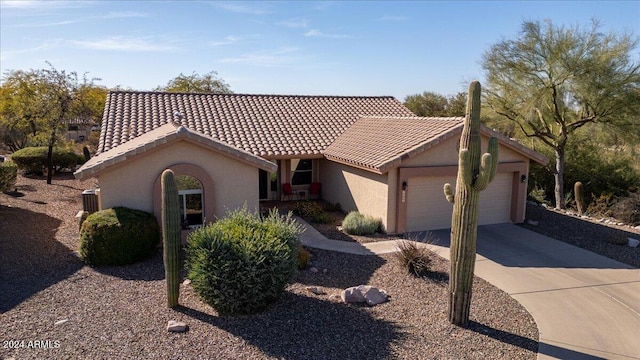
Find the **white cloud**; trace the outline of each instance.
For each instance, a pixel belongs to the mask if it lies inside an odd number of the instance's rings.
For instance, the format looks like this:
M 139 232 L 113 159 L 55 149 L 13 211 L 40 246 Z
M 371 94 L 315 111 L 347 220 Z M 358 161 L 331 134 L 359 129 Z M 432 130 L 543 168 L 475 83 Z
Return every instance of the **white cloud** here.
M 309 20 L 305 18 L 293 18 L 288 20 L 287 20 L 276 23 L 278 25 L 291 28 L 307 28 L 309 23 Z
M 81 20 L 64 20 L 66 21 L 62 21 L 47 23 L 22 23 L 15 25 L 10 26 L 10 27 L 17 28 L 26 28 L 47 27 L 61 26 L 79 23 L 84 22 Z
M 102 18 L 108 19 L 115 18 L 139 18 L 148 17 L 148 14 L 137 12 L 126 11 L 122 12 L 110 12 L 105 15 L 99 17 Z
M 305 33 L 304 34 L 305 37 L 327 38 L 336 39 L 341 39 L 350 38 L 350 36 L 345 34 L 326 33 L 321 31 L 317 29 L 311 29 Z
M 214 47 L 218 46 L 222 46 L 229 45 L 236 43 L 241 39 L 240 37 L 231 35 L 232 36 L 228 36 L 221 40 L 213 41 L 209 42 L 209 45 Z
M 219 62 L 224 63 L 236 63 L 260 66 L 265 66 L 269 67 L 290 65 L 298 60 L 298 58 L 292 54 L 298 51 L 298 49 L 294 47 L 285 47 L 271 51 L 263 51 L 252 53 L 244 54 L 237 57 L 233 57 L 221 59 Z
M 240 13 L 256 15 L 261 15 L 268 14 L 272 12 L 261 6 L 254 6 L 261 3 L 257 2 L 252 4 L 251 2 L 251 6 L 247 4 L 236 2 L 230 3 L 225 2 L 223 3 L 214 3 L 214 5 L 222 9 L 233 12 Z
M 83 6 L 92 2 L 93 1 L 57 1 L 53 0 L 51 1 L 29 0 L 0 0 L 0 5 L 5 8 L 22 9 L 35 9 L 39 10 L 57 8 L 73 8 Z
M 97 50 L 125 51 L 140 52 L 152 52 L 173 50 L 174 48 L 170 46 L 154 44 L 146 38 L 138 38 L 119 36 L 115 36 L 110 38 L 99 40 L 72 40 L 68 41 L 69 44 L 83 48 Z

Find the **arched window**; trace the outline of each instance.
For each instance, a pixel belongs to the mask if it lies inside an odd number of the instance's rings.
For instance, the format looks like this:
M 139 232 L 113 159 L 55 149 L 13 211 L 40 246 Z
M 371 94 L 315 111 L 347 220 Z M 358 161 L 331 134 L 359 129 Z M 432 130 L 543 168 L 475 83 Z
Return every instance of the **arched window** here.
M 178 188 L 181 215 L 183 220 L 183 228 L 196 228 L 201 227 L 204 222 L 204 210 L 202 185 L 198 179 L 187 175 L 180 175 L 175 177 Z

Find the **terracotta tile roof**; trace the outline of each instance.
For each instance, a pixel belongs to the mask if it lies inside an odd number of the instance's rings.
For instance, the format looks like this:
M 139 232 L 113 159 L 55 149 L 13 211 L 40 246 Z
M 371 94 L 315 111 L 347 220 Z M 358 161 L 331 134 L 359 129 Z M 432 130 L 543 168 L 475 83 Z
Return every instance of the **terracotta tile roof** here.
M 379 173 L 385 173 L 388 169 L 399 165 L 402 161 L 419 153 L 455 135 L 454 129 L 462 128 L 464 117 L 458 117 L 439 118 L 433 117 L 407 117 L 403 118 L 395 117 L 371 117 L 358 120 L 323 152 L 326 158 Z
M 100 142 L 98 152 L 105 152 L 173 120 L 197 132 L 265 158 L 321 157 L 322 151 L 359 118 L 365 116 L 414 116 L 411 112 L 393 97 L 290 96 L 276 95 L 203 94 L 116 91 L 108 93 L 102 125 Z
M 324 151 L 324 155 L 327 159 L 343 163 L 378 173 L 385 173 L 391 168 L 398 166 L 405 160 L 423 152 L 452 137 L 459 137 L 463 127 L 464 117 L 371 117 L 361 119 L 356 122 L 339 137 Z M 549 160 L 542 155 L 482 125 L 481 132 L 489 136 L 495 136 L 505 146 L 539 163 L 546 164 Z
M 121 145 L 99 154 L 93 157 L 74 173 L 75 177 L 79 179 L 83 179 L 96 176 L 97 174 L 110 167 L 121 163 L 135 156 L 143 154 L 153 149 L 167 145 L 176 141 L 183 140 L 202 145 L 210 150 L 225 154 L 225 155 L 254 166 L 269 172 L 275 172 L 277 169 L 277 165 L 273 163 L 248 152 L 207 136 L 201 134 L 174 123 L 168 123 L 133 139 Z

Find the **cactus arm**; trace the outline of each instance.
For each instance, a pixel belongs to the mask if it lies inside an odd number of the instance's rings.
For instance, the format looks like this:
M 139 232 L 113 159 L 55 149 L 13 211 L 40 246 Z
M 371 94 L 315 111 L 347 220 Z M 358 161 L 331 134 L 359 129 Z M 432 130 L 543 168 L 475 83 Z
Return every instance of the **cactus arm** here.
M 443 188 L 445 196 L 448 202 L 453 203 L 454 203 L 454 194 L 451 185 L 448 183 L 446 183 Z
M 167 299 L 169 307 L 174 307 L 178 305 L 180 278 L 181 221 L 178 190 L 174 175 L 172 171 L 167 169 L 162 174 L 161 180 L 162 194 L 162 215 L 163 257 L 165 269 L 165 274 L 167 286 Z

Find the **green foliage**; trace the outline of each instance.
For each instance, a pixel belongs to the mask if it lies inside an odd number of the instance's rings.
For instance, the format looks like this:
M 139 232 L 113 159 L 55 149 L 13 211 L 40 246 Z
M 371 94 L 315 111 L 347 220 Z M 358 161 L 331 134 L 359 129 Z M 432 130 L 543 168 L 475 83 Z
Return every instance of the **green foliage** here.
M 142 260 L 152 254 L 160 240 L 160 231 L 154 215 L 143 211 L 119 207 L 103 210 L 90 214 L 82 224 L 80 234 L 80 245 L 79 252 L 81 257 L 87 264 L 96 265 L 126 265 Z
M 529 193 L 529 199 L 534 201 L 538 203 L 539 204 L 546 204 L 547 202 L 545 192 L 545 190 L 537 187 L 534 187 Z
M 394 254 L 395 259 L 406 272 L 415 276 L 423 276 L 429 271 L 432 260 L 430 251 L 425 247 L 420 245 L 418 242 L 410 240 L 406 240 L 398 242 L 398 249 Z
M 640 193 L 634 193 L 629 196 L 618 200 L 611 208 L 611 213 L 614 218 L 619 220 L 627 224 L 635 226 L 640 225 Z
M 329 202 L 325 203 L 323 207 L 325 211 L 334 212 L 341 212 L 343 211 L 340 203 L 339 202 L 333 203 L 327 203 Z
M 43 171 L 47 166 L 47 161 L 48 147 L 27 147 L 13 153 L 11 158 L 15 162 L 19 169 L 29 173 L 34 173 Z M 52 157 L 53 167 L 57 170 L 74 167 L 85 162 L 84 156 L 77 154 L 73 151 L 69 151 L 57 148 L 54 148 Z
M 432 92 L 425 92 L 422 94 L 416 94 L 405 97 L 404 105 L 412 111 L 416 116 L 434 117 L 465 116 L 466 93 L 459 93 L 454 96 L 445 97 L 445 96 Z
M 298 266 L 298 237 L 302 230 L 291 216 L 280 216 L 275 208 L 264 218 L 249 212 L 244 208 L 232 212 L 227 216 L 212 224 L 195 231 L 189 235 L 187 250 L 187 264 L 188 278 L 192 280 L 192 286 L 202 300 L 222 314 L 250 314 L 264 310 L 280 298 L 287 284 L 291 282 Z
M 313 223 L 320 223 L 318 224 L 329 223 L 333 221 L 330 215 L 326 213 L 322 206 L 318 202 L 312 201 L 301 201 L 296 203 L 293 212 L 304 219 Z
M 10 161 L 7 161 L 0 163 L 0 192 L 9 190 L 15 187 L 17 179 L 17 172 L 18 168 L 14 162 Z
M 368 215 L 364 215 L 356 211 L 352 211 L 347 214 L 344 219 L 342 223 L 342 228 L 347 234 L 358 235 L 370 235 L 376 232 L 381 230 L 382 226 L 381 220 Z
M 564 168 L 565 162 L 569 165 L 567 146 L 578 130 L 604 123 L 624 133 L 633 133 L 636 139 L 640 131 L 640 105 L 638 87 L 640 80 L 640 67 L 634 55 L 638 40 L 627 34 L 604 33 L 599 30 L 599 25 L 595 20 L 590 28 L 554 26 L 549 19 L 543 23 L 535 21 L 525 21 L 517 39 L 500 41 L 485 52 L 482 65 L 487 74 L 487 103 L 501 116 L 515 124 L 520 136 L 538 139 L 557 160 L 553 173 L 558 190 L 553 193 L 556 207 L 562 207 L 566 185 L 581 180 L 588 189 L 587 177 L 578 177 L 570 182 Z
M 305 248 L 301 245 L 299 245 L 298 248 L 298 269 L 303 270 L 301 269 L 305 269 L 308 265 L 310 261 L 311 257 L 311 253 Z
M 180 277 L 181 237 L 181 214 L 179 201 L 178 188 L 173 171 L 166 169 L 162 174 L 161 180 L 162 196 L 161 200 L 162 208 L 162 219 L 163 257 L 167 287 L 167 299 L 169 307 L 174 307 L 178 305 Z
M 217 76 L 217 72 L 213 71 L 203 75 L 200 75 L 195 72 L 188 76 L 181 73 L 175 78 L 169 81 L 166 86 L 160 86 L 155 89 L 156 91 L 160 91 L 180 93 L 207 93 L 230 94 L 232 93 L 228 84 L 222 79 Z
M 19 70 L 10 70 L 5 73 L 0 90 L 0 126 L 5 144 L 13 151 L 29 146 L 37 146 L 38 144 L 55 146 L 61 135 L 66 129 L 66 121 L 73 119 L 83 119 L 94 122 L 99 123 L 102 116 L 107 91 L 105 87 L 96 86 L 93 81 L 98 79 L 88 79 L 84 76 L 81 82 L 76 72 L 58 71 L 48 62 L 49 68 L 25 71 Z

